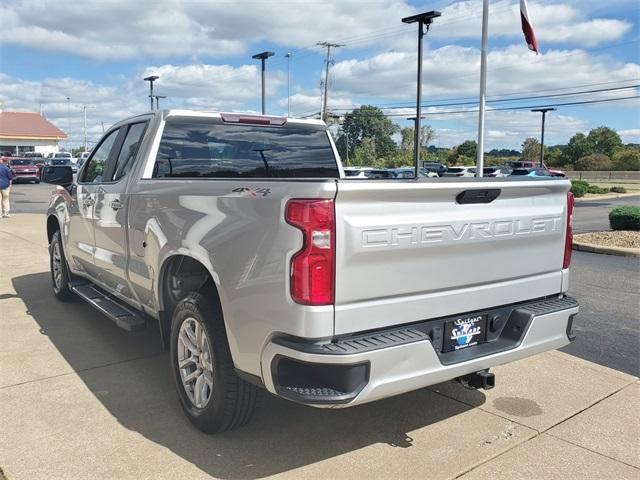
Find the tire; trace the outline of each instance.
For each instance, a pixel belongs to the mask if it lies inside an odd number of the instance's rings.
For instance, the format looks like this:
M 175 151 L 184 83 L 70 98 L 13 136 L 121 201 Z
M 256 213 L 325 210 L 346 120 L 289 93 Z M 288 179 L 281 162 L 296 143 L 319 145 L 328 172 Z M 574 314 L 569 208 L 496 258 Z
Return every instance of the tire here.
M 40 184 L 40 180 L 35 180 L 34 183 L 36 184 Z
M 255 408 L 257 388 L 238 377 L 235 371 L 229 348 L 225 327 L 220 311 L 199 292 L 190 292 L 175 308 L 172 320 L 170 342 L 170 357 L 179 398 L 184 412 L 194 426 L 205 433 L 219 433 L 237 428 L 249 422 Z M 184 378 L 197 374 L 197 370 L 203 372 L 195 380 L 185 386 Z M 195 321 L 200 325 L 200 338 L 196 335 L 189 336 L 189 332 L 197 334 Z M 200 342 L 185 342 L 195 338 L 199 338 Z M 193 347 L 200 353 L 193 354 Z M 178 365 L 182 362 L 183 369 Z
M 60 230 L 56 230 L 53 234 L 49 249 L 50 255 L 50 268 L 52 280 L 53 292 L 57 299 L 65 302 L 73 300 L 75 296 L 69 287 L 69 274 L 60 234 Z

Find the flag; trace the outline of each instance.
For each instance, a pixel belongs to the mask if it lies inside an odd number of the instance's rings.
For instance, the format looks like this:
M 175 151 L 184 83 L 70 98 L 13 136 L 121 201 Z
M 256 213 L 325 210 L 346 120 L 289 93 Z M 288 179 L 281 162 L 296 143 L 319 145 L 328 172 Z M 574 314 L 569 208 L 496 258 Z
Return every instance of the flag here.
M 533 51 L 537 54 L 539 53 L 537 41 L 535 35 L 532 24 L 530 20 L 526 0 L 520 0 L 520 8 L 522 29 L 524 34 L 525 40 L 527 44 L 529 49 Z

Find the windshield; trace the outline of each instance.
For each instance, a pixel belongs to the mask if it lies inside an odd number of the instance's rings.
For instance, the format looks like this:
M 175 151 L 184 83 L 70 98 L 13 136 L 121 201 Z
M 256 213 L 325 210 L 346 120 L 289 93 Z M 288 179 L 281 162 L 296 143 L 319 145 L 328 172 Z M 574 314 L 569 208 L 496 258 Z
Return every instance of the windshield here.
M 60 166 L 61 165 L 69 165 L 70 163 L 69 159 L 67 158 L 53 158 L 51 162 L 52 165 Z
M 23 166 L 28 165 L 33 165 L 33 163 L 31 160 L 27 159 L 18 159 L 14 160 L 11 160 L 11 165 L 19 165 Z
M 71 158 L 71 154 L 67 153 L 56 153 L 53 158 Z

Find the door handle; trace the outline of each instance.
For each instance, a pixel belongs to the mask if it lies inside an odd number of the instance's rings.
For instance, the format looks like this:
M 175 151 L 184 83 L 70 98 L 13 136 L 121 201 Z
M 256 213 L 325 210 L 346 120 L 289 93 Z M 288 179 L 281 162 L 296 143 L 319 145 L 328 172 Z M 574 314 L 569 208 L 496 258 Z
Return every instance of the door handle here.
M 93 198 L 89 197 L 85 199 L 84 199 L 83 203 L 85 207 L 90 207 L 94 205 L 95 204 L 95 200 Z
M 117 210 L 121 208 L 122 208 L 122 204 L 118 199 L 111 201 L 110 205 L 112 209 Z

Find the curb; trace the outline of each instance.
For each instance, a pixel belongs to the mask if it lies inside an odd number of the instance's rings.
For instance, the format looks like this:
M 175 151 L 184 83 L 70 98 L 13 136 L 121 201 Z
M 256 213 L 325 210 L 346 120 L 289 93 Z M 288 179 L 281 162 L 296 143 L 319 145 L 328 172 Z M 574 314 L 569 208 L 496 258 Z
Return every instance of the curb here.
M 629 192 L 624 194 L 607 194 L 595 195 L 587 197 L 583 197 L 575 198 L 575 202 L 579 202 L 594 201 L 601 200 L 616 199 L 629 197 L 636 196 L 640 195 L 640 192 Z
M 621 256 L 634 257 L 640 257 L 640 249 L 635 248 L 615 247 L 604 246 L 593 244 L 581 242 L 576 242 L 574 241 L 572 245 L 573 250 L 585 251 L 593 253 L 613 255 Z

